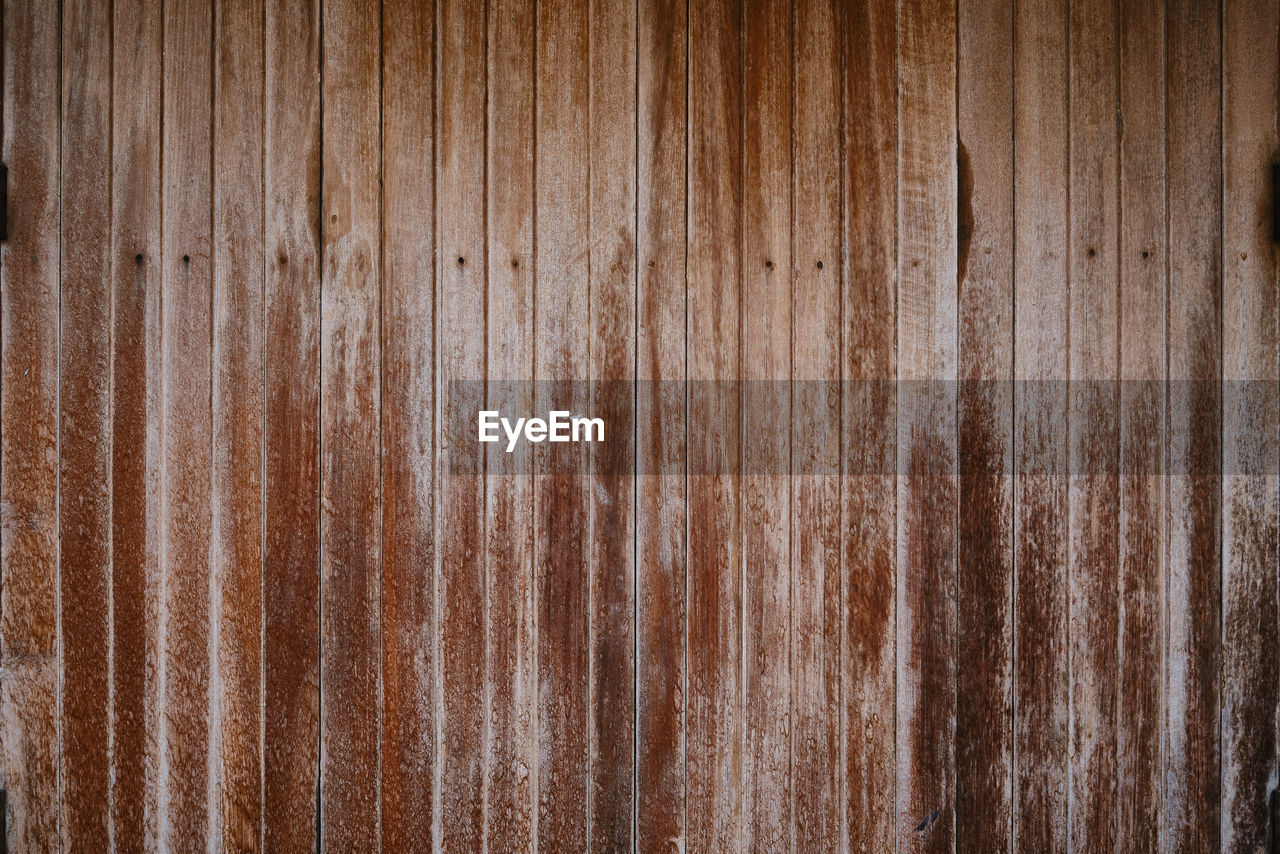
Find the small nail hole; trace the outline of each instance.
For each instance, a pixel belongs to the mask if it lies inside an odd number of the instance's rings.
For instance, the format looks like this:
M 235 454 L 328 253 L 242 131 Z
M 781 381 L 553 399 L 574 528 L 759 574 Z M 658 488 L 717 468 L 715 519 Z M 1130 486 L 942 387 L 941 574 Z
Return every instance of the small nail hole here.
M 519 264 L 519 263 L 518 259 L 513 259 L 511 260 L 511 264 L 512 268 L 518 268 Z
M 189 264 L 190 260 L 189 255 L 184 255 L 182 261 L 183 259 L 184 264 Z
M 765 262 L 765 267 L 771 269 L 772 269 L 773 265 L 773 263 L 770 259 Z
M 648 262 L 648 267 L 652 268 L 656 266 L 656 261 L 652 259 L 651 258 Z
M 458 265 L 462 265 L 465 264 L 465 259 L 463 256 L 459 256 L 457 260 Z
M 1150 252 L 1145 250 L 1143 251 L 1142 251 L 1141 255 L 1143 259 L 1148 259 L 1150 256 Z
M 824 266 L 822 261 L 818 260 L 816 265 L 817 269 L 821 270 Z
M 140 252 L 135 257 L 136 264 L 140 266 L 143 262 L 143 256 Z
M 1096 256 L 1096 249 L 1092 247 L 1088 249 L 1088 256 L 1092 258 Z

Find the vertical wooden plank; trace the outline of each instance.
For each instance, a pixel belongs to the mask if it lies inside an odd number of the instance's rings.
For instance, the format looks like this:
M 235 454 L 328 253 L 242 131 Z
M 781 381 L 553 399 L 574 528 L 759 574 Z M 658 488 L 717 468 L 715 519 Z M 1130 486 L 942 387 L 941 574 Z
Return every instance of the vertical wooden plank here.
M 634 518 L 633 441 L 636 297 L 635 239 L 636 167 L 636 5 L 634 0 L 592 0 L 587 5 L 590 71 L 589 90 L 589 252 L 590 314 L 588 415 L 602 418 L 610 431 L 602 445 L 588 445 L 590 534 L 589 669 L 588 704 L 589 751 L 588 820 L 590 850 L 607 853 L 632 849 L 634 694 Z
M 535 28 L 535 180 L 536 184 L 534 377 L 540 384 L 534 410 L 586 410 L 583 379 L 588 376 L 591 304 L 589 207 L 589 59 L 588 5 L 574 0 L 550 0 L 537 4 Z M 538 849 L 547 851 L 586 850 L 588 843 L 587 795 L 588 587 L 589 492 L 576 451 L 556 453 L 548 448 L 535 451 L 535 561 L 538 699 Z
M 958 161 L 959 201 L 958 242 L 960 396 L 958 410 L 960 516 L 957 615 L 957 720 L 956 724 L 957 850 L 1008 851 L 1012 848 L 1013 523 L 1013 162 L 1013 2 L 961 1 L 958 11 Z
M 897 527 L 897 849 L 941 851 L 954 847 L 954 741 L 956 698 L 955 626 L 957 481 L 955 390 L 958 330 L 957 269 L 955 5 L 928 0 L 902 0 L 898 10 L 899 161 L 898 166 L 898 375 L 899 385 Z
M 885 851 L 896 846 L 896 697 L 895 577 L 896 555 L 896 344 L 898 127 L 897 122 L 897 11 L 895 2 L 877 1 L 843 5 L 842 230 L 847 242 L 842 261 L 842 393 L 841 397 L 842 561 L 841 693 L 842 697 L 843 831 L 841 839 L 851 851 Z
M 260 0 L 221 0 L 215 9 L 214 152 L 214 206 L 212 570 L 215 580 L 213 629 L 217 662 L 214 731 L 220 764 L 216 770 L 213 844 L 222 851 L 255 851 L 261 846 L 261 703 L 263 383 L 263 308 L 264 266 L 262 173 L 263 141 L 263 10 Z
M 635 849 L 677 851 L 685 844 L 685 740 L 687 669 L 686 600 L 689 580 L 686 571 L 686 408 L 689 397 L 686 333 L 687 212 L 688 10 L 686 0 L 642 0 L 638 3 L 637 104 L 637 189 L 636 464 L 637 485 L 635 534 L 636 572 L 636 744 Z
M 109 240 L 111 227 L 110 182 L 110 78 L 111 46 L 109 8 L 97 3 L 67 2 L 62 9 L 62 42 L 61 249 L 59 471 L 60 688 L 62 845 L 104 850 L 108 845 L 109 731 L 109 646 L 101 641 L 110 636 L 110 422 L 109 418 L 110 310 Z
M 741 508 L 738 490 L 741 467 L 742 227 L 742 8 L 736 0 L 718 0 L 688 6 L 688 192 L 687 275 L 688 421 L 686 681 L 686 850 L 737 850 L 741 848 L 745 795 L 743 788 L 743 708 Z
M 269 850 L 316 850 L 319 751 L 319 567 L 320 239 L 320 9 L 317 0 L 270 0 L 266 13 L 265 165 L 266 333 L 264 345 L 266 394 L 264 521 L 264 847 Z
M 112 837 L 119 850 L 143 850 L 146 840 L 158 840 L 160 663 L 159 623 L 161 600 L 159 535 L 161 418 L 161 124 L 162 4 L 157 0 L 119 0 L 113 5 L 112 236 L 113 341 L 112 376 L 112 721 Z
M 1014 844 L 1017 849 L 1057 852 L 1067 847 L 1068 677 L 1068 556 L 1067 401 L 1069 312 L 1068 215 L 1068 24 L 1065 5 L 1047 0 L 1015 5 L 1014 110 L 1016 157 L 1014 166 L 1015 350 L 1015 504 L 1014 749 L 1015 755 Z
M 160 846 L 188 850 L 205 847 L 210 834 L 211 637 L 210 535 L 211 531 L 211 184 L 212 7 L 192 0 L 167 0 L 164 11 L 162 294 L 163 418 L 162 490 L 164 503 L 162 529 L 162 667 L 163 697 L 161 762 L 162 766 Z
M 1118 297 L 1118 120 L 1116 4 L 1110 0 L 1087 0 L 1069 6 L 1069 241 L 1068 247 L 1069 314 L 1068 469 L 1070 692 L 1068 811 L 1068 846 L 1073 850 L 1114 850 L 1116 841 L 1117 731 L 1116 702 L 1118 603 L 1119 492 Z
M 1222 70 L 1223 170 L 1223 325 L 1224 433 L 1222 626 L 1222 782 L 1221 849 L 1227 852 L 1263 851 L 1274 838 L 1269 823 L 1280 742 L 1280 682 L 1275 663 L 1280 660 L 1280 602 L 1277 589 L 1280 574 L 1280 495 L 1278 491 L 1277 444 L 1280 440 L 1280 388 L 1280 316 L 1277 303 L 1277 249 L 1273 236 L 1276 226 L 1270 174 L 1280 154 L 1277 123 L 1280 112 L 1280 19 L 1276 5 L 1233 0 L 1223 10 Z
M 1120 293 L 1121 459 L 1117 720 L 1117 850 L 1157 850 L 1161 838 L 1163 631 L 1163 517 L 1165 474 L 1163 459 L 1165 376 L 1165 138 L 1164 3 L 1159 0 L 1123 0 L 1120 6 L 1120 107 L 1123 123 L 1120 141 Z
M 480 382 L 486 380 L 485 189 L 486 10 L 479 4 L 456 0 L 442 0 L 438 9 L 439 55 L 439 167 L 437 209 L 440 213 L 437 346 L 439 411 L 437 429 L 439 486 L 437 614 L 438 648 L 437 846 L 456 851 L 476 851 L 483 845 L 486 714 L 484 706 L 486 561 L 484 461 L 468 430 L 453 431 L 445 427 L 471 424 L 485 402 Z
M 9 217 L 9 236 L 0 259 L 0 381 L 0 463 L 3 522 L 0 532 L 2 597 L 0 601 L 0 734 L 0 780 L 6 791 L 6 840 L 16 849 L 37 849 L 56 843 L 60 833 L 57 628 L 58 544 L 59 155 L 61 142 L 59 115 L 59 11 L 56 2 L 32 3 L 6 2 L 3 9 L 4 109 L 4 161 L 10 169 L 11 207 L 21 197 L 24 215 Z
M 793 93 L 793 262 L 792 469 L 793 499 L 790 507 L 792 583 L 791 705 L 793 799 L 791 849 L 818 852 L 833 848 L 840 838 L 840 625 L 840 421 L 841 329 L 840 144 L 841 104 L 839 4 L 825 0 L 800 0 L 794 8 Z
M 488 22 L 488 123 L 487 220 L 488 378 L 486 407 L 512 417 L 533 415 L 533 358 L 534 316 L 533 290 L 534 148 L 534 7 L 519 0 L 504 0 L 491 5 Z M 487 776 L 490 850 L 529 851 L 534 838 L 535 813 L 533 772 L 537 764 L 533 553 L 532 472 L 529 454 L 509 454 L 496 445 L 487 453 L 486 548 L 490 565 L 487 599 L 489 749 Z
M 383 5 L 382 161 L 383 165 L 382 236 L 383 269 L 382 350 L 383 455 L 382 460 L 382 690 L 381 765 L 383 850 L 410 852 L 433 838 L 435 736 L 434 693 L 434 480 L 435 351 L 434 202 L 435 19 L 432 5 L 390 0 Z
M 776 0 L 748 0 L 744 7 L 742 311 L 742 369 L 744 406 L 742 498 L 749 510 L 743 519 L 744 583 L 744 849 L 773 852 L 791 844 L 791 775 L 790 662 L 791 630 L 791 446 L 789 381 L 792 367 L 791 122 L 792 25 L 790 4 Z
M 321 487 L 321 768 L 321 848 L 336 850 L 376 850 L 380 844 L 380 639 L 381 563 L 380 489 L 381 391 L 381 163 L 380 152 L 381 8 L 353 0 L 325 0 L 322 10 L 323 52 L 322 184 Z
M 1183 852 L 1219 849 L 1220 768 L 1219 733 L 1221 610 L 1221 349 L 1222 345 L 1220 3 L 1173 0 L 1167 4 L 1167 114 L 1169 287 L 1167 324 L 1168 422 L 1166 641 L 1164 848 Z

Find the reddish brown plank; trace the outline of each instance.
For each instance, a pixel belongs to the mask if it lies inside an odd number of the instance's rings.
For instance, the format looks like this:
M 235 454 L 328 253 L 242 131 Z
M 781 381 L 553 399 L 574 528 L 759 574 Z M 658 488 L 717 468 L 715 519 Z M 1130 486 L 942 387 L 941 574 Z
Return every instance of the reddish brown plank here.
M 112 697 L 112 836 L 119 849 L 140 850 L 146 839 L 158 836 L 158 743 L 154 736 L 160 729 L 159 622 L 161 592 L 159 559 L 161 355 L 161 201 L 161 3 L 156 0 L 121 0 L 113 6 L 112 235 L 113 346 L 112 369 Z
M 575 0 L 550 0 L 537 5 L 535 27 L 535 305 L 534 378 L 542 383 L 535 400 L 535 411 L 588 409 L 583 382 L 589 375 L 589 338 L 591 304 L 589 206 L 590 193 L 589 103 L 589 5 Z M 587 850 L 588 719 L 589 494 L 579 445 L 563 452 L 545 447 L 534 452 L 535 492 L 535 619 L 537 630 L 538 725 L 538 849 L 548 851 Z
M 60 709 L 62 845 L 104 850 L 108 845 L 109 730 L 109 646 L 101 641 L 110 636 L 110 456 L 109 387 L 111 294 L 108 255 L 110 236 L 111 117 L 110 80 L 111 46 L 109 8 L 97 3 L 67 2 L 62 11 L 61 250 L 59 480 L 59 558 L 61 649 Z
M 1276 842 L 1269 801 L 1274 797 L 1280 741 L 1280 680 L 1275 663 L 1280 660 L 1280 492 L 1278 488 L 1277 444 L 1280 440 L 1280 313 L 1277 302 L 1277 250 L 1272 241 L 1275 227 L 1270 174 L 1276 163 L 1280 109 L 1280 16 L 1276 4 L 1233 0 L 1223 10 L 1222 68 L 1223 200 L 1223 359 L 1224 467 L 1222 521 L 1222 783 L 1221 850 L 1231 852 L 1259 851 Z
M 840 429 L 841 322 L 840 151 L 841 99 L 840 58 L 840 5 L 829 0 L 801 0 L 794 7 L 794 108 L 792 134 L 793 259 L 792 470 L 793 497 L 790 509 L 792 584 L 791 696 L 793 801 L 790 846 L 795 851 L 825 852 L 841 838 L 840 779 L 841 574 Z
M 686 482 L 680 475 L 686 471 L 686 244 L 686 159 L 688 55 L 687 9 L 684 0 L 647 0 L 638 4 L 637 83 L 637 175 L 636 472 L 637 478 L 635 536 L 636 560 L 636 738 L 635 847 L 639 850 L 678 850 L 685 838 L 685 819 L 686 597 Z
M 1114 850 L 1116 841 L 1118 603 L 1119 490 L 1118 297 L 1118 118 L 1116 5 L 1108 0 L 1088 0 L 1071 5 L 1069 14 L 1070 196 L 1068 260 L 1069 314 L 1069 512 L 1070 731 L 1068 799 L 1068 842 L 1070 849 Z
M 1016 157 L 1014 166 L 1015 448 L 1014 715 L 1014 848 L 1058 853 L 1067 849 L 1068 724 L 1069 720 L 1068 656 L 1069 558 L 1067 449 L 1068 309 L 1068 24 L 1065 6 L 1057 3 L 1033 2 L 1014 6 L 1014 110 Z
M 1120 141 L 1120 292 L 1121 460 L 1117 707 L 1117 850 L 1155 851 L 1159 846 L 1161 830 L 1161 725 L 1163 666 L 1163 465 L 1165 346 L 1165 220 L 1164 3 L 1151 0 L 1126 0 L 1120 6 L 1120 108 L 1124 126 Z
M 960 503 L 957 611 L 957 711 L 956 734 L 957 850 L 1010 851 L 1012 846 L 1013 512 L 1012 400 L 1013 327 L 1013 3 L 964 0 L 958 8 L 959 332 L 959 405 Z
M 957 371 L 956 89 L 955 6 L 929 0 L 902 0 L 898 10 L 899 159 L 898 164 L 898 377 L 900 389 L 898 424 L 898 510 L 897 533 L 897 850 L 949 851 L 954 845 L 956 665 L 954 658 L 957 512 L 955 390 Z
M 847 244 L 842 256 L 842 391 L 841 398 L 842 536 L 841 602 L 842 788 L 843 840 L 852 851 L 884 851 L 896 846 L 895 730 L 896 640 L 895 634 L 896 488 L 896 398 L 892 386 L 896 375 L 897 199 L 898 145 L 896 4 L 887 0 L 843 6 L 843 149 L 841 153 L 842 228 Z
M 213 828 L 209 774 L 211 722 L 211 588 L 210 584 L 211 490 L 211 162 L 212 8 L 194 0 L 170 0 L 164 7 L 164 86 L 162 136 L 162 307 L 163 411 L 162 492 L 162 634 L 161 793 L 160 845 L 187 851 L 207 846 Z
M 0 383 L 0 496 L 3 515 L 0 530 L 0 661 L 0 780 L 6 791 L 6 840 L 16 850 L 56 846 L 60 832 L 57 694 L 59 681 L 57 638 L 58 530 L 59 155 L 61 139 L 59 116 L 59 11 L 56 3 L 8 2 L 3 8 L 4 76 L 4 163 L 9 167 L 12 196 L 20 186 L 24 216 L 9 218 L 9 236 L 0 255 Z
M 588 445 L 590 537 L 588 736 L 588 848 L 594 852 L 626 851 L 632 849 L 633 753 L 634 727 L 634 510 L 632 381 L 635 377 L 636 281 L 636 4 L 630 0 L 593 0 L 588 6 L 589 94 L 589 342 L 587 414 L 605 420 L 605 443 Z
M 471 431 L 477 413 L 485 404 L 480 382 L 486 379 L 485 272 L 485 8 L 462 0 L 442 0 L 438 10 L 439 56 L 439 167 L 437 204 L 440 211 L 437 350 L 440 409 L 438 432 L 438 570 L 436 615 L 439 637 L 437 778 L 439 805 L 435 843 L 446 850 L 473 851 L 483 845 L 486 718 L 484 693 L 486 564 L 484 460 Z
M 433 9 L 427 4 L 391 0 L 383 5 L 382 38 L 383 66 L 382 113 L 383 186 L 381 235 L 383 259 L 382 358 L 382 641 L 381 814 L 383 851 L 411 851 L 433 839 L 435 737 L 434 690 L 434 606 L 435 358 L 434 197 L 435 23 Z
M 263 305 L 264 265 L 262 176 L 263 172 L 263 10 L 260 0 L 222 0 L 215 9 L 214 149 L 213 410 L 212 570 L 215 580 L 213 635 L 216 659 L 213 736 L 221 764 L 215 769 L 214 836 L 216 847 L 226 851 L 257 851 L 261 843 L 261 706 L 263 378 Z
M 1219 716 L 1221 651 L 1221 378 L 1222 317 L 1220 3 L 1173 0 L 1167 4 L 1167 141 L 1168 235 L 1167 362 L 1168 378 L 1166 516 L 1166 662 L 1164 776 L 1164 849 L 1183 851 L 1219 850 L 1220 783 Z
M 266 9 L 265 161 L 264 165 L 266 274 L 264 355 L 266 392 L 264 517 L 264 847 L 269 850 L 316 850 L 319 750 L 319 566 L 320 236 L 320 172 L 319 5 L 313 0 L 271 0 Z
M 380 480 L 381 380 L 381 159 L 374 155 L 380 145 L 380 8 L 354 0 L 325 0 L 322 6 L 323 54 L 322 186 L 321 485 L 321 721 L 320 768 L 322 849 L 375 851 L 381 845 L 379 752 L 381 716 L 379 699 L 381 569 Z
M 743 573 L 738 474 L 741 470 L 742 270 L 740 263 L 743 220 L 742 161 L 741 5 L 733 0 L 717 0 L 688 6 L 688 189 L 686 331 L 689 388 L 687 424 L 688 445 L 686 635 L 686 850 L 740 850 L 742 843 L 745 795 L 743 775 L 744 711 L 742 641 Z

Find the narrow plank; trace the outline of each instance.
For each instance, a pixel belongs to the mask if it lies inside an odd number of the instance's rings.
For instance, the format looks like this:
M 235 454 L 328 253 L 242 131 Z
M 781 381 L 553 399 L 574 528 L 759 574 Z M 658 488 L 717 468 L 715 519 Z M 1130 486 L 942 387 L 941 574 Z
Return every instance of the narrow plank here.
M 842 832 L 838 838 L 852 851 L 885 851 L 896 847 L 896 637 L 895 586 L 896 546 L 896 354 L 898 125 L 897 120 L 897 8 L 888 0 L 842 5 L 843 149 L 841 153 L 842 231 L 847 243 L 842 255 L 841 531 L 841 684 Z
M 314 850 L 317 846 L 320 702 L 319 689 L 319 534 L 320 274 L 320 8 L 317 0 L 270 0 L 266 13 L 265 161 L 264 165 L 266 274 L 264 355 L 266 392 L 264 516 L 264 758 L 263 845 L 268 850 Z
M 382 642 L 381 813 L 383 851 L 411 851 L 433 839 L 435 737 L 434 690 L 434 622 L 435 344 L 434 209 L 435 21 L 433 8 L 426 4 L 389 0 L 382 10 L 382 253 L 383 257 L 382 360 Z
M 958 235 L 960 398 L 959 402 L 960 506 L 957 611 L 957 717 L 956 728 L 957 850 L 1006 851 L 1012 850 L 1013 792 L 1012 694 L 1013 674 L 1013 274 L 1013 3 L 962 0 L 958 9 L 958 177 L 960 189 Z
M 1033 1 L 1014 7 L 1014 116 L 1017 152 L 1014 167 L 1014 203 L 1017 214 L 1014 238 L 1015 444 L 1014 719 L 1014 848 L 1058 853 L 1067 849 L 1069 676 L 1068 671 L 1068 422 L 1066 384 L 1069 363 L 1068 158 L 1068 19 L 1063 4 Z
M 954 659 L 957 513 L 955 382 L 958 366 L 956 119 L 956 6 L 928 0 L 903 0 L 898 9 L 898 363 L 899 386 L 897 524 L 897 849 L 940 851 L 954 848 L 956 664 Z
M 840 128 L 841 124 L 840 5 L 830 0 L 799 0 L 793 11 L 793 165 L 791 181 L 793 227 L 792 386 L 793 493 L 790 507 L 792 586 L 791 694 L 793 807 L 789 841 L 792 851 L 828 851 L 841 836 L 840 784 L 841 564 L 840 440 L 841 312 Z
M 477 851 L 483 845 L 486 717 L 484 693 L 486 564 L 484 459 L 470 437 L 475 413 L 486 405 L 480 381 L 486 380 L 485 179 L 486 16 L 483 6 L 463 0 L 442 0 L 438 8 L 439 162 L 437 208 L 439 212 L 437 365 L 438 423 L 437 569 L 436 612 L 438 639 L 437 808 L 436 845 L 448 850 Z
M 212 791 L 209 777 L 211 721 L 211 587 L 210 583 L 211 493 L 211 176 L 212 8 L 192 0 L 169 0 L 164 9 L 162 184 L 163 189 L 162 256 L 163 447 L 162 456 L 162 632 L 161 793 L 160 846 L 186 851 L 207 847 L 215 817 L 211 812 Z
M 109 386 L 111 303 L 109 265 L 111 169 L 111 26 L 108 7 L 95 3 L 65 2 L 62 17 L 61 258 L 60 349 L 59 493 L 60 677 L 62 845 L 105 850 L 109 843 L 109 645 L 101 641 L 110 636 L 110 536 L 111 516 Z
M 742 7 L 734 0 L 718 0 L 688 6 L 687 225 L 686 334 L 689 389 L 687 424 L 688 457 L 687 518 L 685 793 L 686 850 L 724 851 L 741 849 L 744 813 L 743 577 L 739 480 L 741 468 L 742 290 L 741 246 L 744 201 L 742 187 Z
M 1219 728 L 1221 641 L 1221 347 L 1222 341 L 1220 3 L 1173 0 L 1166 5 L 1168 246 L 1167 355 L 1168 377 L 1166 515 L 1166 656 L 1163 849 L 1183 851 L 1219 850 L 1220 774 Z
M 119 0 L 113 6 L 112 233 L 113 350 L 112 365 L 112 698 L 112 837 L 119 850 L 142 850 L 147 839 L 158 839 L 159 769 L 160 645 L 159 624 L 161 601 L 159 536 L 161 412 L 161 120 L 162 4 L 157 0 Z
M 638 4 L 637 78 L 636 323 L 636 504 L 635 513 L 636 591 L 635 850 L 679 850 L 686 841 L 685 718 L 687 678 L 686 575 L 686 402 L 693 390 L 687 387 L 686 274 L 688 83 L 688 9 L 685 0 L 642 0 Z
M 215 9 L 214 162 L 213 399 L 212 570 L 215 580 L 213 629 L 216 659 L 214 736 L 220 763 L 216 770 L 213 843 L 223 851 L 256 851 L 260 848 L 262 755 L 261 750 L 262 587 L 263 333 L 264 244 L 263 239 L 263 10 L 261 0 L 222 0 Z
M 792 334 L 791 153 L 790 149 L 792 25 L 790 4 L 776 0 L 751 0 L 744 4 L 743 104 L 742 369 L 744 406 L 742 499 L 748 511 L 743 518 L 744 590 L 744 848 L 755 851 L 775 851 L 790 845 L 792 828 L 790 668 L 791 624 L 791 403 Z
M 1277 250 L 1274 243 L 1271 179 L 1279 143 L 1277 122 L 1280 111 L 1280 20 L 1276 5 L 1235 0 L 1224 7 L 1222 51 L 1223 191 L 1223 443 L 1222 694 L 1221 701 L 1222 777 L 1221 850 L 1259 851 L 1274 843 L 1269 801 L 1275 787 L 1276 759 L 1280 741 L 1280 684 L 1275 665 L 1280 659 L 1280 500 L 1277 443 L 1280 439 L 1280 315 L 1277 303 Z
M 1118 298 L 1118 68 L 1116 4 L 1107 0 L 1087 0 L 1071 5 L 1069 15 L 1069 235 L 1068 253 L 1069 309 L 1069 440 L 1068 511 L 1069 539 L 1070 731 L 1068 799 L 1068 844 L 1071 849 L 1115 850 L 1117 823 L 1117 725 L 1119 489 Z
M 1121 460 L 1117 707 L 1117 850 L 1157 851 L 1161 839 L 1163 630 L 1163 560 L 1165 344 L 1166 253 L 1165 196 L 1164 3 L 1157 0 L 1123 0 L 1118 10 L 1120 30 L 1120 108 L 1124 126 L 1120 141 L 1120 294 Z
M 490 5 L 488 40 L 488 291 L 488 407 L 510 417 L 533 414 L 533 222 L 535 211 L 533 161 L 534 7 L 520 0 L 503 0 Z M 487 777 L 488 841 L 491 851 L 528 852 L 532 846 L 536 820 L 533 770 L 537 767 L 533 550 L 534 529 L 532 468 L 529 454 L 510 454 L 494 445 L 487 455 L 486 548 L 491 568 L 487 595 L 489 744 Z
M 321 474 L 321 597 L 320 601 L 321 685 L 321 846 L 333 850 L 377 850 L 381 842 L 379 751 L 380 734 L 381 578 L 380 474 L 381 430 L 381 159 L 374 154 L 380 147 L 381 9 L 355 0 L 325 0 L 322 9 L 323 54 L 322 199 Z
M 14 190 L 20 187 L 24 214 L 9 220 L 9 238 L 0 250 L 0 300 L 4 301 L 0 337 L 0 463 L 3 518 L 0 530 L 0 663 L 0 782 L 6 790 L 6 841 L 17 850 L 36 850 L 56 843 L 60 836 L 57 609 L 58 587 L 58 537 L 59 155 L 61 143 L 59 73 L 59 11 L 57 3 L 12 2 L 4 4 L 4 158 Z
M 535 178 L 536 186 L 534 379 L 540 382 L 534 410 L 586 410 L 585 380 L 589 374 L 590 313 L 593 302 L 590 274 L 590 104 L 589 27 L 589 4 L 568 0 L 551 0 L 537 5 L 535 28 Z M 559 453 L 546 448 L 535 451 L 535 606 L 538 694 L 538 849 L 549 851 L 588 849 L 588 625 L 590 556 L 588 547 L 590 499 L 578 445 Z
M 590 851 L 611 852 L 632 850 L 634 708 L 634 494 L 633 461 L 636 297 L 636 70 L 637 8 L 633 0 L 594 0 L 588 4 L 589 74 L 589 253 L 590 312 L 588 414 L 605 420 L 605 444 L 588 446 L 590 536 L 588 735 L 589 743 L 588 822 Z

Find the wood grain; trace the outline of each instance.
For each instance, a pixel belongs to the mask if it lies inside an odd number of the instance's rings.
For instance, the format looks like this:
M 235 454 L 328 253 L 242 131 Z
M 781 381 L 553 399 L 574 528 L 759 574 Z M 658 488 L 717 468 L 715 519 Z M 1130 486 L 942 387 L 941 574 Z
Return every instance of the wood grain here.
M 266 41 L 264 186 L 266 267 L 264 363 L 266 383 L 263 590 L 264 756 L 263 847 L 269 850 L 314 851 L 318 845 L 320 694 L 319 582 L 320 578 L 319 501 L 321 303 L 320 299 L 320 7 L 314 0 L 270 0 L 265 11 Z
M 106 849 L 109 837 L 109 738 L 109 646 L 101 640 L 110 636 L 111 514 L 109 386 L 111 294 L 108 268 L 111 224 L 111 95 L 110 91 L 111 27 L 107 8 L 100 4 L 68 2 L 62 8 L 62 127 L 59 349 L 59 561 L 61 654 L 60 717 L 62 844 L 71 848 Z
M 429 6 L 410 2 L 386 2 L 383 7 L 382 34 L 382 392 L 382 607 L 380 632 L 382 640 L 381 742 L 380 749 L 382 846 L 385 851 L 412 851 L 433 838 L 435 779 L 434 511 L 435 455 L 435 295 L 434 251 L 436 228 L 434 201 L 435 19 Z
M 1275 841 L 1269 802 L 1275 789 L 1280 738 L 1280 682 L 1274 665 L 1280 658 L 1280 500 L 1277 447 L 1280 436 L 1280 316 L 1277 293 L 1278 252 L 1272 236 L 1277 225 L 1270 182 L 1276 164 L 1280 107 L 1280 16 L 1275 5 L 1230 2 L 1223 9 L 1222 60 L 1223 208 L 1222 212 L 1223 294 L 1223 427 L 1221 769 L 1222 777 L 1221 850 L 1258 852 Z
M 9 234 L 0 256 L 0 383 L 0 559 L 0 778 L 6 791 L 5 834 L 15 851 L 57 844 L 61 832 L 58 698 L 59 476 L 59 183 L 60 167 L 59 10 L 56 3 L 6 2 L 3 10 L 4 80 L 3 151 L 11 185 L 21 188 L 23 217 L 9 217 Z

